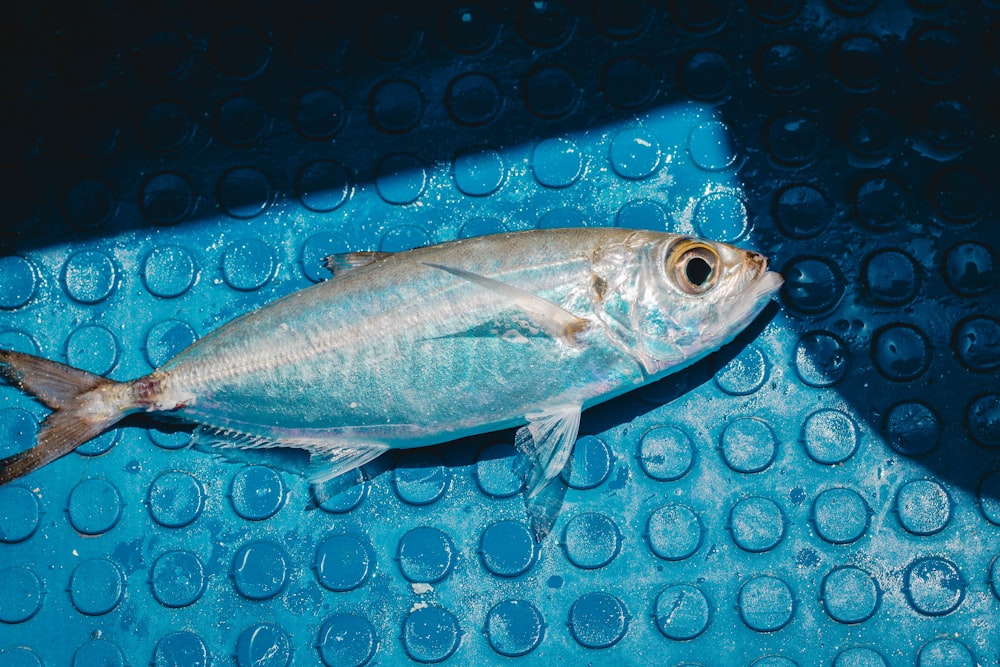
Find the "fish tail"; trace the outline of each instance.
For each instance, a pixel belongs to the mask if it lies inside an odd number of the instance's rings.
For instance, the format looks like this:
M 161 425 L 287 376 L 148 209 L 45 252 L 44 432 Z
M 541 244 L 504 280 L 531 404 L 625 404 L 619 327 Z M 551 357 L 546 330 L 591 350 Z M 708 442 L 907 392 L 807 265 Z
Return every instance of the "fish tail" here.
M 133 409 L 127 397 L 131 394 L 128 383 L 119 383 L 79 369 L 32 355 L 0 349 L 0 379 L 32 396 L 52 411 L 40 425 L 35 445 L 29 449 L 0 460 L 0 485 L 21 477 L 65 455 L 80 445 L 96 437 L 112 427 Z

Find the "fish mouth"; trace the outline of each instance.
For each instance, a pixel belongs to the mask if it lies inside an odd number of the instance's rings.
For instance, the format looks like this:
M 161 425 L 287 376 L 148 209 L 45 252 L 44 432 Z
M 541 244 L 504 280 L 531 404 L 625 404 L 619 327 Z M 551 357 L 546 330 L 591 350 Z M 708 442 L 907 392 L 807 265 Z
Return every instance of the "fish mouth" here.
M 763 268 L 764 269 L 756 279 L 748 285 L 739 296 L 732 301 L 729 312 L 729 319 L 734 322 L 741 328 L 749 324 L 764 308 L 776 292 L 780 289 L 784 282 L 783 276 L 776 272 L 766 270 L 766 259 Z

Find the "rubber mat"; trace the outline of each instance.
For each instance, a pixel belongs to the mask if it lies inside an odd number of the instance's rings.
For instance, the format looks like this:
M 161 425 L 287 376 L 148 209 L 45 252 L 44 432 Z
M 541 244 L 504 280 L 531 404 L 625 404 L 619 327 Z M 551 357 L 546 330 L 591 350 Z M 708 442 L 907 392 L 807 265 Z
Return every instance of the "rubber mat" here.
M 612 225 L 690 233 L 760 250 L 787 279 L 779 298 L 736 342 L 691 369 L 584 413 L 564 507 L 550 536 L 536 544 L 528 527 L 519 457 L 510 431 L 385 456 L 344 484 L 309 487 L 295 454 L 262 451 L 234 460 L 195 450 L 185 428 L 130 423 L 0 491 L 0 663 L 13 666 L 478 664 L 955 666 L 997 664 L 1000 652 L 1000 307 L 997 294 L 1000 8 L 994 1 L 754 0 L 749 2 L 431 3 L 340 9 L 336 3 L 115 3 L 19 3 L 4 25 L 4 212 L 0 246 L 0 346 L 35 353 L 124 381 L 144 374 L 231 318 L 327 277 L 319 259 L 346 250 L 395 250 L 505 230 Z M 45 410 L 10 387 L 0 388 L 0 457 L 30 447 Z

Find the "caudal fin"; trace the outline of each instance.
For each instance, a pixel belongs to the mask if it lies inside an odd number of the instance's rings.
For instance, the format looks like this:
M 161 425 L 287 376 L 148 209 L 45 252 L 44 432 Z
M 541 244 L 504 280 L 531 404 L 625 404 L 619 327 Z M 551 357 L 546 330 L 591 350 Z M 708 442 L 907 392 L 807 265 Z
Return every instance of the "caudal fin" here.
M 35 446 L 29 449 L 0 460 L 0 485 L 21 477 L 66 454 L 109 429 L 128 413 L 125 409 L 113 405 L 115 396 L 124 397 L 126 393 L 120 383 L 62 364 L 32 355 L 0 349 L 0 379 L 30 395 L 52 410 L 40 426 Z

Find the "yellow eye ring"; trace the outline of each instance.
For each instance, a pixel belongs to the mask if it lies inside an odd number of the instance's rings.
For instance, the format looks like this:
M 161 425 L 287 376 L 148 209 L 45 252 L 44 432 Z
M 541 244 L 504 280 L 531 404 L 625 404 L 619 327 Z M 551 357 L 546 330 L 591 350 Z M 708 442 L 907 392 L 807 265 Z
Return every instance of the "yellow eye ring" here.
M 668 275 L 671 275 L 675 284 L 682 292 L 692 295 L 700 295 L 706 293 L 717 285 L 721 272 L 721 259 L 716 250 L 709 245 L 696 241 L 678 244 L 668 258 L 667 263 Z

